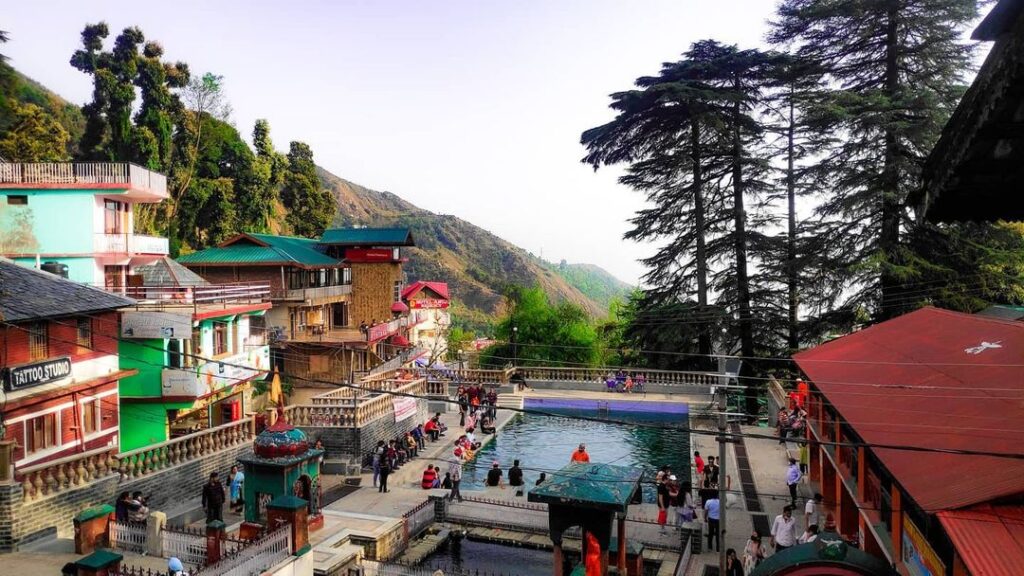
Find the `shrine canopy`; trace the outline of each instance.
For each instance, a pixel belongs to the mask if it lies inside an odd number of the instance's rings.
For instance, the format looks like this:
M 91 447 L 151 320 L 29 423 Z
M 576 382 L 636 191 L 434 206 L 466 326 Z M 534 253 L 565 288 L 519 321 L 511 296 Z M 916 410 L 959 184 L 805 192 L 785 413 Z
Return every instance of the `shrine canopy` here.
M 750 572 L 748 576 L 896 576 L 896 572 L 884 560 L 849 545 L 836 533 L 827 531 L 818 535 L 815 541 L 797 545 L 771 555 Z
M 529 492 L 528 497 L 529 502 L 536 502 L 625 513 L 629 504 L 641 502 L 641 491 L 640 482 L 643 472 L 639 469 L 629 467 L 598 463 L 571 463 L 553 474 L 543 483 Z

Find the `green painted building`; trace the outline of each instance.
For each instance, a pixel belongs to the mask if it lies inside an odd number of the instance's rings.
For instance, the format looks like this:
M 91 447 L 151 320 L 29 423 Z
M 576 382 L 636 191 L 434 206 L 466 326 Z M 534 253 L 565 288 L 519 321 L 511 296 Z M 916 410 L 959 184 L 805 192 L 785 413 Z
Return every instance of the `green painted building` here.
M 248 503 L 245 507 L 245 522 L 265 525 L 267 520 L 267 509 L 270 503 L 282 497 L 294 497 L 306 502 L 308 518 L 315 524 L 320 512 L 321 493 L 320 476 L 320 465 L 325 451 L 310 447 L 305 433 L 286 422 L 283 415 L 279 415 L 277 422 L 260 433 L 254 442 L 254 455 L 241 457 L 245 476 L 243 499 Z

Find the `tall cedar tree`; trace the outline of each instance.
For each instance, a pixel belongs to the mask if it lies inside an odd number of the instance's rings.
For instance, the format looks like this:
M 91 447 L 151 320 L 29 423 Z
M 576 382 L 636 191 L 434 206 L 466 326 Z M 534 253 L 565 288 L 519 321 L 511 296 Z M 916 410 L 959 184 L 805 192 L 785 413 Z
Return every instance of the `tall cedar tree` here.
M 774 44 L 790 46 L 798 57 L 822 69 L 831 88 L 828 95 L 833 119 L 830 131 L 841 135 L 823 158 L 832 166 L 834 176 L 830 195 L 820 204 L 819 215 L 835 224 L 824 232 L 833 246 L 838 241 L 854 248 L 844 255 L 844 268 L 850 284 L 859 287 L 847 304 L 870 306 L 878 319 L 900 314 L 906 304 L 900 285 L 917 275 L 902 236 L 909 224 L 905 207 L 906 195 L 919 184 L 920 167 L 959 96 L 964 75 L 971 67 L 971 48 L 960 41 L 962 31 L 977 15 L 977 0 L 781 0 L 769 38 Z
M 321 185 L 310 147 L 306 143 L 292 141 L 288 155 L 288 166 L 280 196 L 283 204 L 289 210 L 287 222 L 295 235 L 318 238 L 333 221 L 337 206 L 331 193 Z

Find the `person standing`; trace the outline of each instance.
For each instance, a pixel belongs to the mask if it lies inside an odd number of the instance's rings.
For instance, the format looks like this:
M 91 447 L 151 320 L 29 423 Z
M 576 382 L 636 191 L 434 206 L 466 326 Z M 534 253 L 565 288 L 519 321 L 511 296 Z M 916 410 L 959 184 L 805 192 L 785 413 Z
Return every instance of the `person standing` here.
M 379 440 L 376 447 L 373 452 L 372 457 L 373 476 L 372 480 L 374 488 L 376 486 L 377 488 L 380 474 L 381 463 L 384 457 L 386 451 L 383 439 Z
M 815 493 L 812 499 L 807 501 L 804 511 L 804 522 L 805 530 L 808 530 L 811 525 L 821 526 L 819 507 L 823 500 L 823 495 L 819 493 Z
M 786 483 L 788 487 L 791 499 L 791 508 L 795 508 L 797 500 L 797 487 L 802 476 L 796 459 L 792 458 L 789 458 L 789 465 L 786 476 Z
M 708 542 L 707 549 L 711 550 L 713 539 L 715 545 L 714 549 L 720 552 L 720 501 L 717 493 L 709 494 L 709 499 L 704 502 L 704 507 L 708 525 L 708 532 L 707 536 Z
M 704 487 L 714 489 L 718 487 L 719 483 L 719 470 L 720 470 L 715 457 L 709 457 L 707 463 L 704 468 Z
M 770 542 L 775 549 L 776 553 L 793 546 L 797 543 L 796 522 L 792 515 L 793 507 L 788 505 L 783 508 L 783 513 L 775 518 L 771 531 L 771 538 Z
M 704 460 L 701 456 L 699 451 L 694 451 L 694 463 L 695 467 L 698 477 L 702 476 L 704 472 L 705 464 Z
M 763 561 L 765 554 L 761 542 L 761 534 L 755 529 L 745 545 L 743 558 L 745 570 L 750 572 Z
M 730 548 L 726 550 L 726 569 L 725 576 L 744 576 L 744 568 L 734 549 Z
M 379 493 L 386 493 L 390 491 L 388 488 L 388 478 L 393 468 L 391 459 L 386 455 L 380 459 L 379 476 Z
M 223 521 L 223 505 L 225 501 L 225 490 L 219 479 L 218 472 L 211 472 L 208 482 L 204 486 L 202 494 L 202 505 L 206 513 L 206 517 L 207 523 L 214 521 Z
M 233 512 L 240 513 L 243 511 L 244 503 L 242 496 L 242 490 L 245 477 L 243 472 L 239 469 L 237 465 L 233 465 L 230 470 L 228 479 L 231 508 Z
M 462 466 L 457 456 L 454 461 L 452 461 L 449 467 L 449 472 L 452 484 L 450 493 L 448 497 L 449 501 L 456 499 L 461 503 L 463 499 L 460 492 L 460 486 L 462 475 Z
M 573 452 L 571 458 L 571 462 L 574 463 L 580 462 L 581 463 L 590 463 L 590 458 L 588 453 L 587 453 L 585 444 L 581 443 L 578 447 L 577 451 Z

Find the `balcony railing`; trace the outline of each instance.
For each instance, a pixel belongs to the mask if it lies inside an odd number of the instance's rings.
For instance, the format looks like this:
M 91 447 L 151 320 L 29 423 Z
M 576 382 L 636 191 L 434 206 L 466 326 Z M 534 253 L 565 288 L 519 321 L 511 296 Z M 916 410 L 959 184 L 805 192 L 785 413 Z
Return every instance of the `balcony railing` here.
M 96 234 L 94 241 L 94 252 L 99 253 L 132 254 L 146 254 L 165 255 L 169 254 L 169 244 L 167 238 L 125 233 L 114 233 L 110 234 Z
M 274 290 L 271 296 L 275 300 L 298 301 L 314 301 L 351 294 L 352 288 L 350 284 L 337 285 L 321 287 L 305 288 L 282 290 Z
M 143 190 L 163 198 L 168 197 L 166 176 L 131 163 L 95 162 L 88 163 L 70 162 L 60 163 L 0 163 L 0 184 L 26 184 L 30 185 L 51 184 L 80 185 L 121 184 L 128 188 Z
M 425 320 L 427 316 L 426 312 L 419 311 L 415 311 L 406 316 L 394 319 L 388 322 L 369 327 L 367 330 L 367 340 L 374 342 L 398 333 L 403 328 L 411 327 Z
M 237 283 L 194 286 L 133 286 L 105 287 L 107 291 L 127 296 L 136 300 L 135 309 L 169 308 L 179 306 L 227 305 L 249 303 L 261 303 L 269 301 L 270 293 L 270 284 L 254 282 L 256 283 Z

